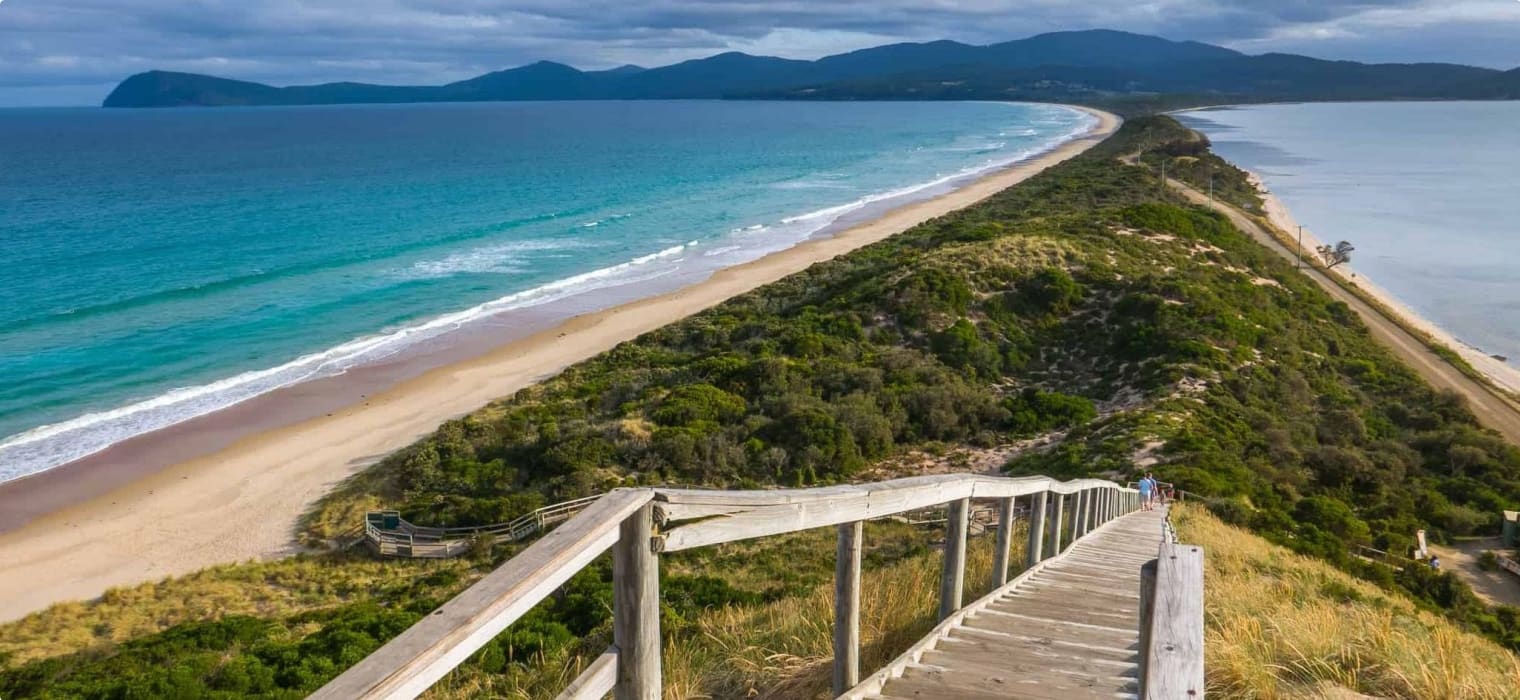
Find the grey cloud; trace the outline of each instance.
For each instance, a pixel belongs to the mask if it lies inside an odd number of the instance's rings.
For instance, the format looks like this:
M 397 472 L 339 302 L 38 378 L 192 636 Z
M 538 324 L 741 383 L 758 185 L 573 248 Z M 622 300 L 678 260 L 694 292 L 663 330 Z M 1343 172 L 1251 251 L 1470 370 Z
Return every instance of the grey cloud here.
M 1493 10 L 1499 24 L 1472 28 L 1478 41 L 1464 40 L 1469 24 L 1446 22 L 1418 35 L 1440 40 L 1419 42 L 1407 27 L 1357 27 L 1358 18 L 1396 11 L 1418 19 L 1434 0 L 1290 0 L 1269 3 L 1258 0 L 957 0 L 645 0 L 134 0 L 7 0 L 0 4 L 0 104 L 19 91 L 54 94 L 70 84 L 93 92 L 133 72 L 155 68 L 195 71 L 286 85 L 344 79 L 399 83 L 437 83 L 545 58 L 593 68 L 628 62 L 657 65 L 736 48 L 808 57 L 890 41 L 947 38 L 987 44 L 1051 30 L 1108 27 L 1218 43 L 1254 51 L 1289 50 L 1340 57 L 1387 59 L 1409 49 L 1451 60 L 1506 64 L 1520 62 L 1520 50 L 1508 46 L 1520 22 L 1509 6 Z M 1345 43 L 1315 42 L 1285 29 L 1335 25 Z

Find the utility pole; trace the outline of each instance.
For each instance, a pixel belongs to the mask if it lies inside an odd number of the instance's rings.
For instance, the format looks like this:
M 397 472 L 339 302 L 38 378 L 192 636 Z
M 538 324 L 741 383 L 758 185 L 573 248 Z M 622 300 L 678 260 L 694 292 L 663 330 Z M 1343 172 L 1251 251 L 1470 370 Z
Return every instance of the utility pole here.
M 1209 184 L 1209 195 L 1210 205 L 1213 206 L 1214 204 L 1214 182 L 1215 178 L 1213 173 L 1211 169 Z
M 1297 246 L 1298 262 L 1298 268 L 1303 268 L 1303 226 L 1298 224 L 1298 242 Z

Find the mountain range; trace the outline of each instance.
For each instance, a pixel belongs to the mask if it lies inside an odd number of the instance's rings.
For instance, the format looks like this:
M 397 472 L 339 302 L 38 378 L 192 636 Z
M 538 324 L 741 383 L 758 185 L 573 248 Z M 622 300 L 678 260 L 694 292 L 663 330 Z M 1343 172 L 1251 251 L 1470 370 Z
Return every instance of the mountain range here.
M 950 41 L 892 44 L 806 61 L 731 52 L 651 69 L 629 66 L 600 71 L 583 71 L 564 64 L 543 61 L 440 86 L 394 86 L 348 82 L 282 87 L 189 73 L 151 71 L 126 78 L 105 100 L 104 107 L 145 107 L 608 99 L 1040 99 L 1094 103 L 1159 96 L 1187 96 L 1196 103 L 1280 100 L 1446 99 L 1520 99 L 1520 69 L 1508 71 L 1444 63 L 1368 64 L 1275 53 L 1250 55 L 1213 45 L 1107 30 L 1055 32 L 981 47 Z

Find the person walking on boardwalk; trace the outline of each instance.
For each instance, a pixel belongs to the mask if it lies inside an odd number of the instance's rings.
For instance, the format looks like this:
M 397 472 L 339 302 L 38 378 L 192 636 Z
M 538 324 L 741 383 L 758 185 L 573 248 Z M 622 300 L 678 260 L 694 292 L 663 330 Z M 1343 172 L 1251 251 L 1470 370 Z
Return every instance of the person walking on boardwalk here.
M 1148 472 L 1139 482 L 1138 486 L 1142 503 L 1142 509 L 1148 511 L 1152 509 L 1152 501 L 1154 494 L 1156 483 L 1152 475 Z

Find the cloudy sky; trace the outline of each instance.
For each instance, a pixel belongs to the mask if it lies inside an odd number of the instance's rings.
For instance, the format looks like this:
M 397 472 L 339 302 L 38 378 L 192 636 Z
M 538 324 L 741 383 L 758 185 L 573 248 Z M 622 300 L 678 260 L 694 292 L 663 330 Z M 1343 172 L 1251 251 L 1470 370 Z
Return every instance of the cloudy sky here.
M 1372 61 L 1441 60 L 1509 68 L 1520 65 L 1520 0 L 878 0 L 0 0 L 0 106 L 98 103 L 117 81 L 132 73 L 155 68 L 215 74 L 282 85 L 340 80 L 420 84 L 440 83 L 545 58 L 589 69 L 630 63 L 654 66 L 731 50 L 805 59 L 890 42 L 949 38 L 971 43 L 991 43 L 1046 31 L 1103 27 L 1207 41 L 1253 53 L 1281 51 Z

